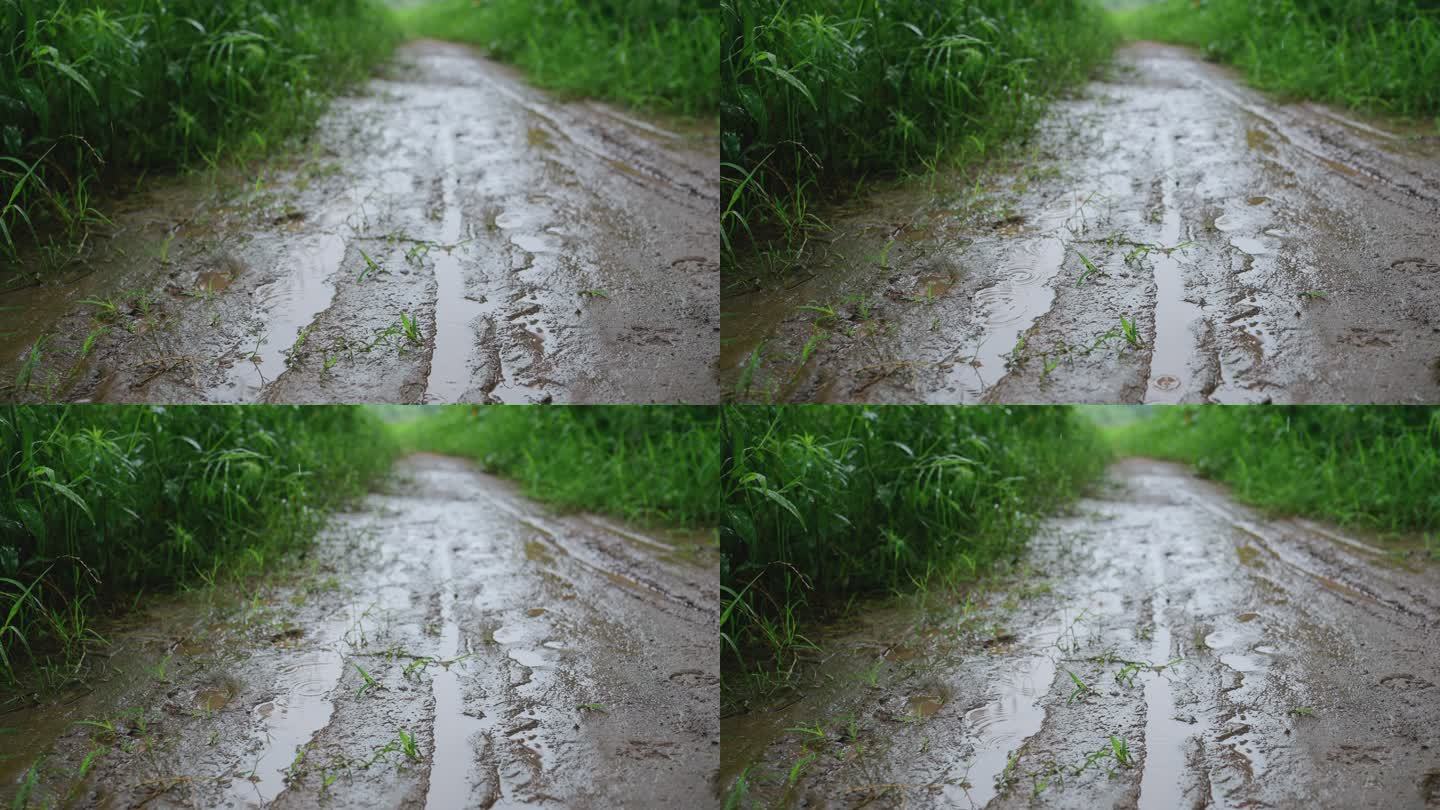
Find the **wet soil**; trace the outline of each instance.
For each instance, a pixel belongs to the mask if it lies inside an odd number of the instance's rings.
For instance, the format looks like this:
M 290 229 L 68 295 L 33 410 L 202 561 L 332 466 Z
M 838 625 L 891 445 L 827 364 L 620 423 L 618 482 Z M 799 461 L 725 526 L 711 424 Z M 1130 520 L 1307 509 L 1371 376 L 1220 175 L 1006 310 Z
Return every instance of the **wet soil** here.
M 1243 86 L 1236 74 L 1180 48 L 1142 42 L 1122 48 L 1108 73 L 1076 98 L 1057 101 L 1021 159 L 974 178 L 941 177 L 880 192 L 821 215 L 834 229 L 817 235 L 802 261 L 779 277 L 743 266 L 726 270 L 721 367 L 725 388 L 740 398 L 844 402 L 1434 402 L 1440 391 L 1440 136 L 1398 131 L 1314 104 L 1282 104 Z
M 463 46 L 419 40 L 402 47 L 393 63 L 357 95 L 337 99 L 302 154 L 270 163 L 244 179 L 163 181 L 109 207 L 114 226 L 82 259 L 55 270 L 37 253 L 25 269 L 44 282 L 0 293 L 0 380 L 22 380 L 12 398 L 156 402 L 714 402 L 717 396 L 714 346 L 718 335 L 718 148 L 714 126 L 642 120 L 598 103 L 556 101 Z
M 1036 807 L 1081 808 L 1324 807 L 1421 808 L 1440 806 L 1440 568 L 1401 542 L 1382 546 L 1307 520 L 1270 520 L 1234 503 L 1223 490 L 1174 465 L 1135 459 L 1116 464 L 1105 487 L 1069 514 L 1048 521 L 1016 576 L 984 593 L 932 597 L 924 606 L 896 605 L 862 613 L 823 632 L 824 659 L 812 667 L 806 687 L 768 707 L 723 717 L 719 792 L 728 793 L 743 772 L 752 806 L 857 807 Z
M 401 462 L 397 479 L 354 511 L 336 515 L 316 549 L 285 585 L 263 585 L 227 607 L 202 594 L 156 605 L 130 627 L 115 630 L 101 677 L 56 702 L 0 716 L 6 758 L 0 762 L 0 796 L 9 804 L 26 769 L 40 758 L 38 796 L 71 805 L 109 807 L 336 807 L 701 806 L 709 802 L 718 753 L 717 569 L 712 538 L 651 535 L 595 516 L 554 514 L 460 460 L 420 455 Z

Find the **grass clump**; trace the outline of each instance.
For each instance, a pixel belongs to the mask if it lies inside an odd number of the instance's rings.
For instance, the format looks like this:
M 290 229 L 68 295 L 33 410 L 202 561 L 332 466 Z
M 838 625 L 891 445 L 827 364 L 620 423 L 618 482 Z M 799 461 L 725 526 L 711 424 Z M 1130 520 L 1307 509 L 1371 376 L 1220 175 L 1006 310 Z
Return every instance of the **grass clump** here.
M 721 525 L 722 659 L 726 682 L 767 681 L 790 670 L 806 642 L 802 627 L 829 607 L 857 595 L 956 585 L 1019 553 L 1043 514 L 1070 500 L 1100 474 L 1108 458 L 1097 430 L 1066 407 L 928 407 L 749 406 L 725 408 L 722 421 L 724 514 Z
M 721 0 L 724 36 L 721 70 L 723 236 L 727 251 L 750 243 L 796 248 L 819 222 L 812 210 L 815 200 L 859 178 L 914 169 L 964 164 L 990 152 L 996 145 L 1031 129 L 1053 93 L 1084 78 L 1110 51 L 1114 37 L 1105 14 L 1085 0 L 859 0 Z
M 563 507 L 611 514 L 639 522 L 694 528 L 714 527 L 718 520 L 719 459 L 715 408 L 682 406 L 597 406 L 558 408 L 496 406 L 487 408 L 452 407 L 435 410 L 415 419 L 391 425 L 405 450 L 433 452 L 475 459 L 488 471 L 520 482 L 528 496 Z
M 483 4 L 467 0 L 440 0 L 401 11 L 402 25 L 414 35 L 467 42 L 481 46 L 493 56 L 520 66 L 539 85 L 567 93 L 614 100 L 636 106 L 696 116 L 713 115 L 717 107 L 720 36 L 719 17 L 711 0 L 489 0 Z
M 94 638 L 89 619 L 97 612 L 138 601 L 143 594 L 201 579 L 213 582 L 219 571 L 262 567 L 307 542 L 322 523 L 324 508 L 362 491 L 367 482 L 387 469 L 393 454 L 376 419 L 355 407 L 213 406 L 11 406 L 0 409 L 0 685 L 15 685 L 20 662 L 29 659 L 64 678 L 76 674 L 87 642 Z
M 1129 38 L 1171 41 L 1203 49 L 1209 57 L 1239 66 L 1252 84 L 1262 89 L 1405 117 L 1422 117 L 1440 114 L 1440 6 L 1416 0 L 1269 0 L 1167 0 L 1161 3 L 1115 14 L 1120 28 Z
M 373 0 L 247 0 L 240 2 L 189 0 L 0 0 L 0 256 L 14 257 L 22 240 L 58 229 L 61 242 L 81 241 L 89 228 L 104 218 L 91 206 L 97 188 L 105 179 L 143 171 L 181 167 L 197 160 L 213 166 L 225 155 L 244 156 L 309 127 L 322 111 L 329 90 L 360 77 L 397 42 L 398 31 L 388 9 Z
M 1440 409 L 1420 407 L 1327 405 L 1307 406 L 1190 407 L 1157 409 L 1150 418 L 1107 428 L 1115 452 L 1179 461 L 1194 465 L 1201 474 L 1229 484 L 1238 499 L 1273 512 L 1304 515 L 1344 525 L 1388 533 L 1433 532 L 1440 526 Z

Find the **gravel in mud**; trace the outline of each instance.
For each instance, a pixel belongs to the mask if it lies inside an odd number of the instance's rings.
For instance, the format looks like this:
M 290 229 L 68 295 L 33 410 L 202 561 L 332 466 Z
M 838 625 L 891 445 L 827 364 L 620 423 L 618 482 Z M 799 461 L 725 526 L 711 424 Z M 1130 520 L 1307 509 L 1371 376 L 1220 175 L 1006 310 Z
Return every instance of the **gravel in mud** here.
M 699 806 L 709 801 L 718 748 L 717 578 L 712 539 L 649 536 L 600 517 L 555 515 L 459 460 L 421 455 L 402 461 L 396 481 L 355 510 L 335 517 L 311 559 L 298 566 L 294 583 L 245 595 L 239 608 L 206 610 L 203 597 L 182 599 L 114 633 L 106 675 L 58 702 L 6 715 L 0 725 L 20 730 L 5 740 L 26 748 L 0 763 L 0 794 L 9 802 L 23 773 L 42 753 L 40 793 L 91 807 L 565 807 Z
M 1435 402 L 1440 392 L 1440 137 L 1390 131 L 1314 104 L 1279 104 L 1243 86 L 1235 74 L 1180 48 L 1140 42 L 1121 49 L 1106 78 L 1091 82 L 1080 97 L 1057 102 L 1013 171 L 999 166 L 984 177 L 980 195 L 972 183 L 911 184 L 857 200 L 825 217 L 834 230 L 817 235 L 801 266 L 756 288 L 736 282 L 723 296 L 722 381 L 741 398 L 839 402 L 1355 402 Z
M 359 95 L 337 99 L 302 152 L 241 179 L 165 181 L 112 205 L 113 234 L 65 271 L 41 270 L 44 283 L 0 293 L 7 324 L 0 332 L 0 373 L 7 382 L 25 377 L 15 397 L 118 402 L 713 402 L 718 398 L 714 348 L 718 333 L 718 153 L 713 128 L 642 121 L 598 103 L 561 103 L 527 86 L 517 75 L 461 46 L 424 41 L 404 45 L 393 63 Z
M 1440 569 L 1403 545 L 1377 546 L 1305 520 L 1267 520 L 1177 466 L 1130 459 L 1117 464 L 1104 491 L 1048 523 L 1033 545 L 1023 575 L 959 604 L 933 598 L 928 608 L 895 607 L 865 612 L 825 631 L 826 656 L 816 683 L 770 707 L 722 718 L 721 792 L 744 773 L 758 806 L 855 807 L 1239 808 L 1268 807 L 1426 808 L 1440 805 Z M 792 730 L 806 727 L 823 729 L 824 739 Z

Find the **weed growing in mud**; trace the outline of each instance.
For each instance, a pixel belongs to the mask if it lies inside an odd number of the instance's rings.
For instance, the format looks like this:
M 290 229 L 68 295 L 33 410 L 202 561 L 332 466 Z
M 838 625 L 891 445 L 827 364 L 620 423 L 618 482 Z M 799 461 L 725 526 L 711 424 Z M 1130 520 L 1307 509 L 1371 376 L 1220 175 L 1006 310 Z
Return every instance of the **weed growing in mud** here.
M 1085 254 L 1077 251 L 1077 254 L 1085 268 L 1077 280 L 1076 285 L 1081 287 L 1087 279 L 1097 274 L 1104 275 L 1092 262 Z
M 362 684 L 357 690 L 356 695 L 357 699 L 362 698 L 368 693 L 372 691 L 379 690 L 384 688 L 369 672 L 358 663 L 351 663 L 362 679 Z
M 407 313 L 401 311 L 400 316 L 401 327 L 405 337 L 412 345 L 419 345 L 423 342 L 423 338 L 420 332 L 415 318 Z
M 608 710 L 604 704 L 596 703 L 585 703 L 577 706 L 576 708 L 581 711 L 593 713 L 609 714 Z
M 1135 321 L 1123 315 L 1120 316 L 1121 333 L 1128 345 L 1132 348 L 1142 348 L 1145 344 L 1139 335 L 1137 326 Z
M 1067 668 L 1063 670 L 1073 683 L 1074 688 L 1067 699 L 1067 705 L 1078 700 L 1082 700 L 1094 693 L 1094 690 L 1089 686 L 1077 675 L 1072 671 Z

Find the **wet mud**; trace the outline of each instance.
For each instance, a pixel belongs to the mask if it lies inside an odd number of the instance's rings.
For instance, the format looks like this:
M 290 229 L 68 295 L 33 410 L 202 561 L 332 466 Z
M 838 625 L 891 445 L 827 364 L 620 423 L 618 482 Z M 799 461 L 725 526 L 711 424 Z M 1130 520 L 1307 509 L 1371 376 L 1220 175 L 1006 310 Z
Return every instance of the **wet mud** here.
M 354 510 L 335 516 L 315 551 L 284 585 L 263 585 L 226 605 L 202 594 L 165 603 L 113 634 L 102 676 L 59 700 L 0 716 L 7 756 L 0 764 L 0 796 L 9 804 L 31 767 L 38 776 L 33 800 L 99 807 L 522 807 L 705 806 L 718 759 L 717 568 L 712 538 L 649 535 L 600 517 L 555 514 L 460 460 L 420 455 L 401 462 L 397 479 Z
M 1395 132 L 1315 104 L 1281 104 L 1243 86 L 1235 73 L 1179 48 L 1143 42 L 1122 48 L 1106 77 L 1093 82 L 1077 98 L 1058 100 L 1020 159 L 988 168 L 980 179 L 943 177 L 884 190 L 821 215 L 833 229 L 816 235 L 801 261 L 781 275 L 758 271 L 759 258 L 729 269 L 722 299 L 722 379 L 727 395 L 742 399 L 844 402 L 1434 402 L 1440 388 L 1440 136 Z
M 1132 807 L 1148 809 L 1262 807 L 1426 808 L 1440 800 L 1440 569 L 1402 542 L 1379 545 L 1306 520 L 1267 520 L 1178 466 L 1136 459 L 1116 464 L 1104 489 L 1079 503 L 1074 512 L 1048 521 L 1016 575 L 984 591 L 862 612 L 823 631 L 824 660 L 811 665 L 803 688 L 766 706 L 731 712 L 722 719 L 722 760 L 717 794 L 729 795 L 743 776 L 749 807 Z
M 337 99 L 300 155 L 260 166 L 244 178 L 162 180 L 106 209 L 114 224 L 83 258 L 52 268 L 43 253 L 28 258 L 21 281 L 0 292 L 0 374 L 12 398 L 128 402 L 713 402 L 718 398 L 714 347 L 718 334 L 718 148 L 714 129 L 686 122 L 647 122 L 598 103 L 557 101 L 526 85 L 518 75 L 459 45 L 411 42 L 361 94 Z

